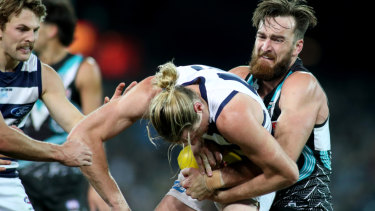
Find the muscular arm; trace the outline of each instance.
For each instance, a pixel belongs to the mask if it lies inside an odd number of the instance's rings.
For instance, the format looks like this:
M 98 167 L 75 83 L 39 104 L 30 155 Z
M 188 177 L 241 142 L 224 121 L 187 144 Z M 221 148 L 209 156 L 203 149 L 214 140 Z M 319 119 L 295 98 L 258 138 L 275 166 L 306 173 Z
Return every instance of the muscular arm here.
M 76 77 L 75 84 L 80 95 L 81 106 L 83 114 L 87 115 L 102 105 L 102 82 L 101 77 L 100 70 L 97 64 L 93 58 L 89 57 L 84 61 L 83 61 L 79 69 Z M 90 209 L 95 210 L 97 209 L 100 210 L 108 209 L 108 207 L 101 197 L 97 193 L 90 184 L 87 193 L 87 198 Z
M 10 127 L 5 124 L 2 114 L 0 112 L 0 150 L 1 154 L 12 157 L 18 159 L 40 161 L 57 161 L 61 162 L 66 165 L 73 166 L 84 165 L 88 165 L 90 158 L 88 153 L 86 158 L 81 157 L 80 161 L 75 160 L 75 158 L 70 154 L 66 154 L 61 146 L 49 143 L 39 141 L 35 140 L 13 128 Z M 76 145 L 72 147 L 79 147 L 79 145 Z
M 81 170 L 88 179 L 90 183 L 107 203 L 110 206 L 115 209 L 127 207 L 126 201 L 116 183 L 110 174 L 103 146 L 103 142 L 116 135 L 130 126 L 147 112 L 148 106 L 150 101 L 157 91 L 151 86 L 151 76 L 138 84 L 127 93 L 119 98 L 111 101 L 89 115 L 73 129 L 68 138 L 70 140 L 79 140 L 83 141 L 89 145 L 93 153 L 93 165 L 88 168 L 83 167 Z
M 275 137 L 283 149 L 289 156 L 292 159 L 296 161 L 300 155 L 315 124 L 322 124 L 328 117 L 329 113 L 326 95 L 316 80 L 311 74 L 302 72 L 296 72 L 289 77 L 283 85 L 280 101 L 281 114 L 278 120 L 275 133 Z M 236 170 L 231 170 L 231 166 L 219 170 L 222 176 L 225 185 L 215 188 L 236 186 L 244 181 L 244 175 L 235 174 Z M 245 75 L 246 68 L 238 67 L 231 70 L 240 75 Z M 208 181 L 212 184 L 218 184 L 218 181 Z M 254 175 L 246 173 L 249 179 Z M 206 178 L 209 180 L 215 180 L 215 178 Z M 238 166 L 234 168 L 239 168 Z
M 43 89 L 41 98 L 48 109 L 51 116 L 65 131 L 70 132 L 73 127 L 84 117 L 82 113 L 74 106 L 70 102 L 65 95 L 65 90 L 61 80 L 57 73 L 50 67 L 46 64 L 42 64 L 42 85 Z
M 217 126 L 222 135 L 233 144 L 237 144 L 249 159 L 262 170 L 262 173 L 247 181 L 241 184 L 223 191 L 218 191 L 214 200 L 226 203 L 262 195 L 280 189 L 287 187 L 297 181 L 298 177 L 298 171 L 296 163 L 289 158 L 269 132 L 261 126 L 263 119 L 259 105 L 254 101 L 245 100 L 245 98 L 242 94 L 238 94 L 223 110 L 217 121 Z
M 329 114 L 326 96 L 316 79 L 309 73 L 301 72 L 295 72 L 286 80 L 282 88 L 279 104 L 281 111 L 281 113 L 277 121 L 275 132 L 275 137 L 285 151 L 293 160 L 297 161 L 313 129 L 315 124 L 321 124 L 327 119 Z

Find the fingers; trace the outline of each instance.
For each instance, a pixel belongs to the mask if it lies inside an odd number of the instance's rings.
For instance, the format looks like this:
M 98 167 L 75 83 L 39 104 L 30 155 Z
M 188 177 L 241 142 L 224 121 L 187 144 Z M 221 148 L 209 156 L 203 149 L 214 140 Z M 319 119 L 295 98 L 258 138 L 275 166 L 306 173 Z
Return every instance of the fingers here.
M 111 100 L 113 100 L 120 97 L 121 96 L 123 91 L 125 87 L 125 83 L 123 82 L 121 82 L 116 88 L 114 93 L 111 99 L 108 99 L 110 98 L 106 96 L 104 102 L 104 103 L 108 103 Z
M 204 155 L 203 152 L 201 155 L 203 162 L 204 167 L 208 176 L 212 176 L 212 169 L 209 162 L 207 157 L 205 153 Z
M 211 167 L 215 167 L 218 163 L 216 157 L 216 155 L 207 148 L 202 148 L 202 151 L 205 155 L 208 160 L 208 164 L 209 163 Z M 206 169 L 207 171 L 207 168 Z
M 108 103 L 110 100 L 108 96 L 107 95 L 104 99 L 104 104 Z
M 222 153 L 218 152 L 215 152 L 215 157 L 217 164 L 218 164 L 222 163 L 223 159 L 223 157 Z
M 113 98 L 115 98 L 122 95 L 122 93 L 125 87 L 125 83 L 123 82 L 121 82 L 116 88 L 116 89 L 112 97 Z
M 81 163 L 81 166 L 91 166 L 92 165 L 92 161 L 86 161 L 88 160 L 84 161 Z
M 198 165 L 199 171 L 201 174 L 205 174 L 205 169 L 202 159 L 200 155 L 196 156 L 195 154 L 195 158 Z
M 92 165 L 93 154 L 89 147 L 85 144 L 82 142 L 74 140 L 74 141 L 71 140 L 66 142 L 61 146 L 65 148 L 64 149 L 65 159 L 61 161 L 64 165 L 69 166 L 88 166 Z
M 125 88 L 126 85 L 124 82 L 122 82 L 117 86 L 113 95 L 111 99 L 107 96 L 104 98 L 104 104 L 108 103 L 110 101 L 118 98 L 122 96 L 123 95 L 124 95 L 136 85 L 137 85 L 137 82 L 135 81 L 133 81 L 126 89 Z M 123 90 L 125 89 L 125 91 Z
M 184 177 L 188 177 L 189 175 L 189 169 L 191 168 L 186 168 L 182 170 L 181 171 L 181 172 Z
M 133 81 L 125 90 L 123 94 L 124 95 L 136 85 L 137 85 L 137 82 L 135 81 Z
M 10 165 L 11 163 L 11 161 L 10 160 L 6 160 L 0 159 L 0 165 Z

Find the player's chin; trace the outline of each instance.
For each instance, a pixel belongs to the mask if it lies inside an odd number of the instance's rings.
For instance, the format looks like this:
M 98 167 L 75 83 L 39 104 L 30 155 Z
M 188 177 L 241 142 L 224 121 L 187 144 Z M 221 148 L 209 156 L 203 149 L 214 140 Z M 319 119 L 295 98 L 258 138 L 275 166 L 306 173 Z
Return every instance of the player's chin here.
M 26 61 L 30 58 L 31 52 L 32 51 L 26 53 L 26 52 L 19 53 L 16 55 L 16 59 L 19 61 L 25 62 Z

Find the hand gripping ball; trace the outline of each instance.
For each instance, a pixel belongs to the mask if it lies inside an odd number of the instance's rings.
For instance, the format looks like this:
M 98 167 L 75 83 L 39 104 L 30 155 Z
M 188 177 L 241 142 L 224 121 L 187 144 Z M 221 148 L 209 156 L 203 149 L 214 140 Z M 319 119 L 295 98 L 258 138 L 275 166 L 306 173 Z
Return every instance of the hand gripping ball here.
M 180 169 L 189 168 L 198 168 L 198 165 L 195 159 L 190 145 L 184 147 L 180 152 L 177 159 Z M 241 161 L 243 159 L 238 154 L 233 151 L 229 151 L 223 155 L 223 161 L 228 165 L 237 162 Z

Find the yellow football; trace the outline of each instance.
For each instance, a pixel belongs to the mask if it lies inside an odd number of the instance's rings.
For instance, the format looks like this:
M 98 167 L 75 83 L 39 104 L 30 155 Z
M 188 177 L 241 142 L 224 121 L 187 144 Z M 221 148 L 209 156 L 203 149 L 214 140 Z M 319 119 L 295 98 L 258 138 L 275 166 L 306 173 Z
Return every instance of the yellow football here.
M 198 168 L 198 165 L 195 159 L 190 145 L 186 146 L 180 151 L 180 152 L 177 159 L 180 169 L 189 168 Z M 232 151 L 229 152 L 224 154 L 223 157 L 223 161 L 227 162 L 226 163 L 226 164 L 230 164 L 241 161 L 242 159 L 238 154 Z
M 198 168 L 198 165 L 195 159 L 190 145 L 186 146 L 180 151 L 180 152 L 177 159 L 180 169 L 191 168 Z

